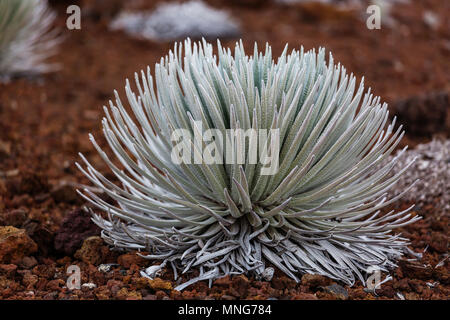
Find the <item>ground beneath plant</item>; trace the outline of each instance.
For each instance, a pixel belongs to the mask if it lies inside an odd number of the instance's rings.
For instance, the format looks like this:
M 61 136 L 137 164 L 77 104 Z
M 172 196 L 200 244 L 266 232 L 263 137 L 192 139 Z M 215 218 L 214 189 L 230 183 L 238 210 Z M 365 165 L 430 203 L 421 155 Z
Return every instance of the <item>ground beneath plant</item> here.
M 99 230 L 89 222 L 89 217 L 80 209 L 86 204 L 73 190 L 87 181 L 74 165 L 80 151 L 102 172 L 109 172 L 88 140 L 88 133 L 93 133 L 101 145 L 105 145 L 101 132 L 102 106 L 108 103 L 115 88 L 123 95 L 124 80 L 148 65 L 153 66 L 173 45 L 133 39 L 120 32 L 110 32 L 106 24 L 122 5 L 120 1 L 84 0 L 81 4 L 83 14 L 81 30 L 68 31 L 65 27 L 65 1 L 52 1 L 60 16 L 58 23 L 65 37 L 59 52 L 52 60 L 60 64 L 60 71 L 38 78 L 15 80 L 0 86 L 0 299 L 309 299 L 448 299 L 450 290 L 448 253 L 449 213 L 436 210 L 433 205 L 417 206 L 414 213 L 423 216 L 422 220 L 399 231 L 411 240 L 410 248 L 424 257 L 415 261 L 406 256 L 391 273 L 393 279 L 385 283 L 375 292 L 368 292 L 358 281 L 353 288 L 320 276 L 306 275 L 297 283 L 277 271 L 271 281 L 262 281 L 241 275 L 216 280 L 210 289 L 206 282 L 200 282 L 181 292 L 172 289 L 177 285 L 169 268 L 152 281 L 141 277 L 139 271 L 153 263 L 130 253 L 111 251 L 99 238 Z M 449 4 L 442 1 L 417 1 L 395 6 L 392 13 L 397 25 L 369 31 L 360 16 L 353 12 L 344 12 L 329 6 L 281 5 L 266 1 L 216 1 L 210 2 L 217 7 L 225 7 L 241 22 L 244 45 L 251 51 L 254 40 L 263 48 L 266 41 L 272 45 L 275 56 L 280 54 L 286 42 L 293 48 L 302 45 L 307 49 L 324 46 L 333 52 L 334 58 L 359 77 L 365 75 L 365 82 L 390 105 L 390 110 L 405 125 L 407 133 L 402 143 L 412 147 L 435 137 L 449 137 L 450 127 L 449 85 L 450 81 L 450 45 Z M 81 267 L 81 290 L 69 290 L 66 285 L 67 269 L 71 264 Z M 439 19 L 439 25 L 431 24 L 424 17 L 424 12 L 433 12 Z M 153 7 L 157 1 L 147 5 L 141 1 L 131 1 L 126 4 L 131 7 Z M 236 39 L 221 41 L 228 46 L 234 46 Z M 410 203 L 396 203 L 397 209 L 406 208 Z M 186 274 L 180 282 L 196 275 Z

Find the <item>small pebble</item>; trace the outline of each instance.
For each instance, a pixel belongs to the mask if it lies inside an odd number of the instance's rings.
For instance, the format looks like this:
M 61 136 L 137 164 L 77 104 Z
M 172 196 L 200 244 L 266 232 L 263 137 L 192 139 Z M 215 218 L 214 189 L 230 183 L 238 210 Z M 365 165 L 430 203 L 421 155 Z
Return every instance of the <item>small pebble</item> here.
M 338 299 L 345 300 L 349 299 L 348 298 L 348 294 L 347 290 L 343 287 L 337 284 L 332 284 L 332 285 L 322 288 L 327 292 L 331 294 Z
M 266 268 L 261 274 L 261 276 L 264 280 L 268 281 L 271 281 L 273 277 L 274 273 L 274 268 L 270 267 Z
M 111 271 L 111 267 L 115 265 L 118 265 L 116 264 L 101 264 L 100 266 L 99 264 L 98 271 L 102 272 L 107 273 Z
M 87 289 L 91 290 L 96 288 L 97 286 L 96 284 L 92 283 L 85 283 L 81 285 L 82 289 Z

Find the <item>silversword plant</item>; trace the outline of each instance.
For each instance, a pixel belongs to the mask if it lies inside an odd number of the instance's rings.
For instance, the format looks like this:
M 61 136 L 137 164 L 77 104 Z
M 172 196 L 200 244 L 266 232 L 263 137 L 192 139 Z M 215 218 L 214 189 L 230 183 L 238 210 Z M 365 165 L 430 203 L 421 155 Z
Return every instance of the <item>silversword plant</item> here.
M 194 268 L 199 269 L 199 275 L 179 286 L 178 291 L 199 280 L 212 280 L 230 274 L 251 273 L 261 277 L 268 261 L 298 282 L 300 273 L 316 273 L 351 284 L 357 279 L 365 281 L 364 271 L 370 266 L 377 266 L 382 270 L 390 269 L 406 249 L 407 240 L 390 231 L 418 220 L 407 210 L 399 212 L 381 210 L 400 198 L 409 188 L 391 198 L 386 197 L 387 192 L 410 164 L 395 174 L 390 173 L 398 158 L 392 158 L 383 168 L 379 166 L 393 151 L 403 136 L 402 126 L 395 129 L 395 120 L 389 124 L 387 105 L 364 89 L 363 80 L 357 87 L 355 76 L 347 74 L 344 67 L 335 64 L 331 53 L 327 64 L 324 49 L 287 52 L 287 47 L 275 63 L 268 44 L 263 55 L 255 46 L 253 56 L 247 56 L 241 43 L 237 44 L 234 53 L 218 44 L 218 55 L 213 54 L 213 47 L 205 41 L 196 44 L 187 39 L 184 44 L 178 44 L 155 68 L 155 79 L 149 70 L 135 76 L 137 92 L 133 91 L 127 79 L 125 90 L 133 117 L 128 112 L 115 91 L 115 102 L 104 108 L 106 115 L 102 122 L 104 135 L 115 159 L 103 151 L 91 135 L 91 141 L 116 177 L 112 182 L 81 155 L 85 165 L 76 164 L 97 188 L 87 188 L 79 193 L 105 214 L 93 214 L 93 221 L 103 229 L 102 235 L 106 242 L 116 247 L 146 251 L 145 258 L 159 260 L 173 268 L 175 277 Z M 272 175 L 260 174 L 265 166 L 259 162 L 249 163 L 248 145 L 244 136 L 235 136 L 234 155 L 245 154 L 246 163 L 174 163 L 171 158 L 172 149 L 180 140 L 170 138 L 178 128 L 187 129 L 192 135 L 199 134 L 198 121 L 205 130 L 215 128 L 225 135 L 227 129 L 279 129 L 279 169 Z M 104 200 L 93 190 L 100 190 L 115 200 L 116 204 Z M 201 153 L 201 146 L 184 139 L 194 153 Z M 266 139 L 266 146 L 272 143 L 271 139 Z
M 56 67 L 44 61 L 55 52 L 56 46 L 59 42 L 55 29 L 51 27 L 56 15 L 48 7 L 47 0 L 2 0 L 0 3 L 0 80 L 6 80 L 14 76 L 33 75 L 53 70 Z

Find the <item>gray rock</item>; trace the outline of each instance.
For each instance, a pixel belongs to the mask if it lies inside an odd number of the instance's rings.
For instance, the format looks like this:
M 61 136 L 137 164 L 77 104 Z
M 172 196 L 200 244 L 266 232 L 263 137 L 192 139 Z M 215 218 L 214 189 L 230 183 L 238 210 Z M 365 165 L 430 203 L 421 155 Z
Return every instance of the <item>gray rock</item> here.
M 323 288 L 325 292 L 327 292 L 333 295 L 338 299 L 343 300 L 347 300 L 348 298 L 348 294 L 347 290 L 343 287 L 337 284 L 333 284 L 329 286 Z
M 436 209 L 443 212 L 448 212 L 450 209 L 450 140 L 434 140 L 426 144 L 421 144 L 412 150 L 406 151 L 402 154 L 398 152 L 399 159 L 392 170 L 391 174 L 395 174 L 403 169 L 415 159 L 416 160 L 400 177 L 394 187 L 390 189 L 388 196 L 392 197 L 402 192 L 418 179 L 411 190 L 404 195 L 402 200 L 413 202 L 420 206 L 429 204 L 433 204 Z
M 271 281 L 273 277 L 274 273 L 274 268 L 270 267 L 266 268 L 261 274 L 262 279 L 264 279 L 266 281 Z

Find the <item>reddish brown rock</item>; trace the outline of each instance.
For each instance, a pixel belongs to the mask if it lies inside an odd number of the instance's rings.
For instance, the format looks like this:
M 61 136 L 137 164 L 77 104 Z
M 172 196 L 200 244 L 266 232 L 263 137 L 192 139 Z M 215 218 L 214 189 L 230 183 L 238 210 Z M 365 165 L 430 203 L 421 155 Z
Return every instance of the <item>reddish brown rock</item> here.
M 53 265 L 49 265 L 41 264 L 36 266 L 32 269 L 32 273 L 40 277 L 41 278 L 49 279 L 53 279 L 56 271 L 54 263 Z
M 158 300 L 162 300 L 168 297 L 168 296 L 164 291 L 160 290 L 157 290 L 155 294 Z
M 148 278 L 142 277 L 138 277 L 140 278 L 134 279 L 133 283 L 136 287 L 138 289 L 145 289 L 149 287 Z
M 125 268 L 129 268 L 134 264 L 138 266 L 145 266 L 148 262 L 148 260 L 147 260 L 133 252 L 129 253 L 127 253 L 120 256 L 119 256 L 117 261 L 119 265 L 120 265 Z
M 124 285 L 122 281 L 114 280 L 109 280 L 106 285 L 108 289 L 109 289 L 112 294 L 112 295 L 116 295 L 119 290 L 124 287 Z
M 153 280 L 148 279 L 148 283 L 150 288 L 156 291 L 157 290 L 171 290 L 173 289 L 172 284 L 171 282 L 162 280 L 161 278 L 156 278 Z
M 0 225 L 8 226 L 13 226 L 19 228 L 23 225 L 27 218 L 27 210 L 23 209 L 16 209 L 8 212 L 6 212 L 0 216 Z
M 416 293 L 410 292 L 406 293 L 404 294 L 406 295 L 404 295 L 407 301 L 408 300 L 420 300 L 419 296 Z
M 302 277 L 301 281 L 302 285 L 311 287 L 312 288 L 316 288 L 320 286 L 326 286 L 330 284 L 331 280 L 330 279 L 320 275 L 316 274 L 304 274 Z
M 3 276 L 0 276 L 0 289 L 4 290 L 3 291 L 3 292 L 0 291 L 3 296 L 7 297 L 11 294 L 13 289 L 17 289 L 17 283 L 14 281 Z
M 279 277 L 274 277 L 271 281 L 271 283 L 274 289 L 281 290 L 294 288 L 296 286 L 296 282 L 292 279 L 285 276 L 277 276 Z
M 59 291 L 63 289 L 61 288 L 65 285 L 65 281 L 61 279 L 56 279 L 48 282 L 46 286 L 46 289 L 52 291 Z
M 215 285 L 222 286 L 229 286 L 231 282 L 230 277 L 231 276 L 226 276 L 215 280 L 214 283 Z
M 34 286 L 38 281 L 38 276 L 34 275 L 29 272 L 23 275 L 22 284 L 28 289 L 32 289 Z
M 433 270 L 433 275 L 435 278 L 436 279 L 443 284 L 448 285 L 450 284 L 450 270 L 448 267 L 442 266 L 440 267 L 438 267 Z
M 412 289 L 413 290 L 419 294 L 423 292 L 424 288 L 422 281 L 413 279 L 415 280 L 409 280 L 409 284 Z
M 0 227 L 0 263 L 9 263 L 11 262 L 16 263 L 20 262 L 23 257 L 30 254 L 36 252 L 38 248 L 35 242 L 26 234 L 25 230 L 21 229 L 17 229 L 11 226 L 7 226 L 5 227 Z
M 431 238 L 431 240 L 430 247 L 436 251 L 440 253 L 444 253 L 448 252 L 448 236 L 442 233 L 438 232 L 433 232 Z
M 30 269 L 36 266 L 38 262 L 37 261 L 34 257 L 33 257 L 25 256 L 20 263 L 20 267 L 26 269 Z
M 71 264 L 72 259 L 70 257 L 66 256 L 60 259 L 56 260 L 56 263 L 61 266 L 65 266 Z
M 17 269 L 17 265 L 13 264 L 0 264 L 0 275 L 3 275 L 9 278 L 12 278 L 15 274 Z
M 300 293 L 292 297 L 292 300 L 318 300 L 317 296 L 313 294 L 307 293 Z
M 365 299 L 367 296 L 368 294 L 365 290 L 364 292 L 364 288 L 357 288 L 352 291 L 351 290 L 350 297 L 352 299 Z M 377 291 L 378 293 L 378 290 Z
M 243 275 L 237 275 L 239 276 L 234 276 L 232 279 L 232 286 L 231 288 L 233 292 L 233 295 L 240 298 L 244 298 L 247 296 L 249 287 L 250 285 L 249 281 L 247 277 Z
M 380 289 L 377 289 L 376 292 L 379 296 L 384 296 L 390 298 L 394 298 L 395 294 L 395 290 L 393 288 L 391 284 L 383 284 Z
M 95 294 L 96 298 L 100 300 L 109 300 L 111 295 L 111 292 L 107 289 L 104 287 L 100 288 L 99 289 Z
M 405 278 L 398 281 L 393 284 L 393 288 L 398 290 L 405 291 L 410 291 L 411 288 L 410 287 L 408 281 L 409 280 Z
M 142 300 L 142 298 L 141 294 L 133 290 L 130 291 L 126 288 L 121 288 L 117 293 L 116 298 L 122 300 Z
M 86 239 L 83 243 L 82 247 L 75 254 L 75 258 L 83 261 L 87 263 L 96 264 L 94 265 L 101 263 L 105 253 L 103 249 L 103 241 L 99 236 L 94 236 Z

